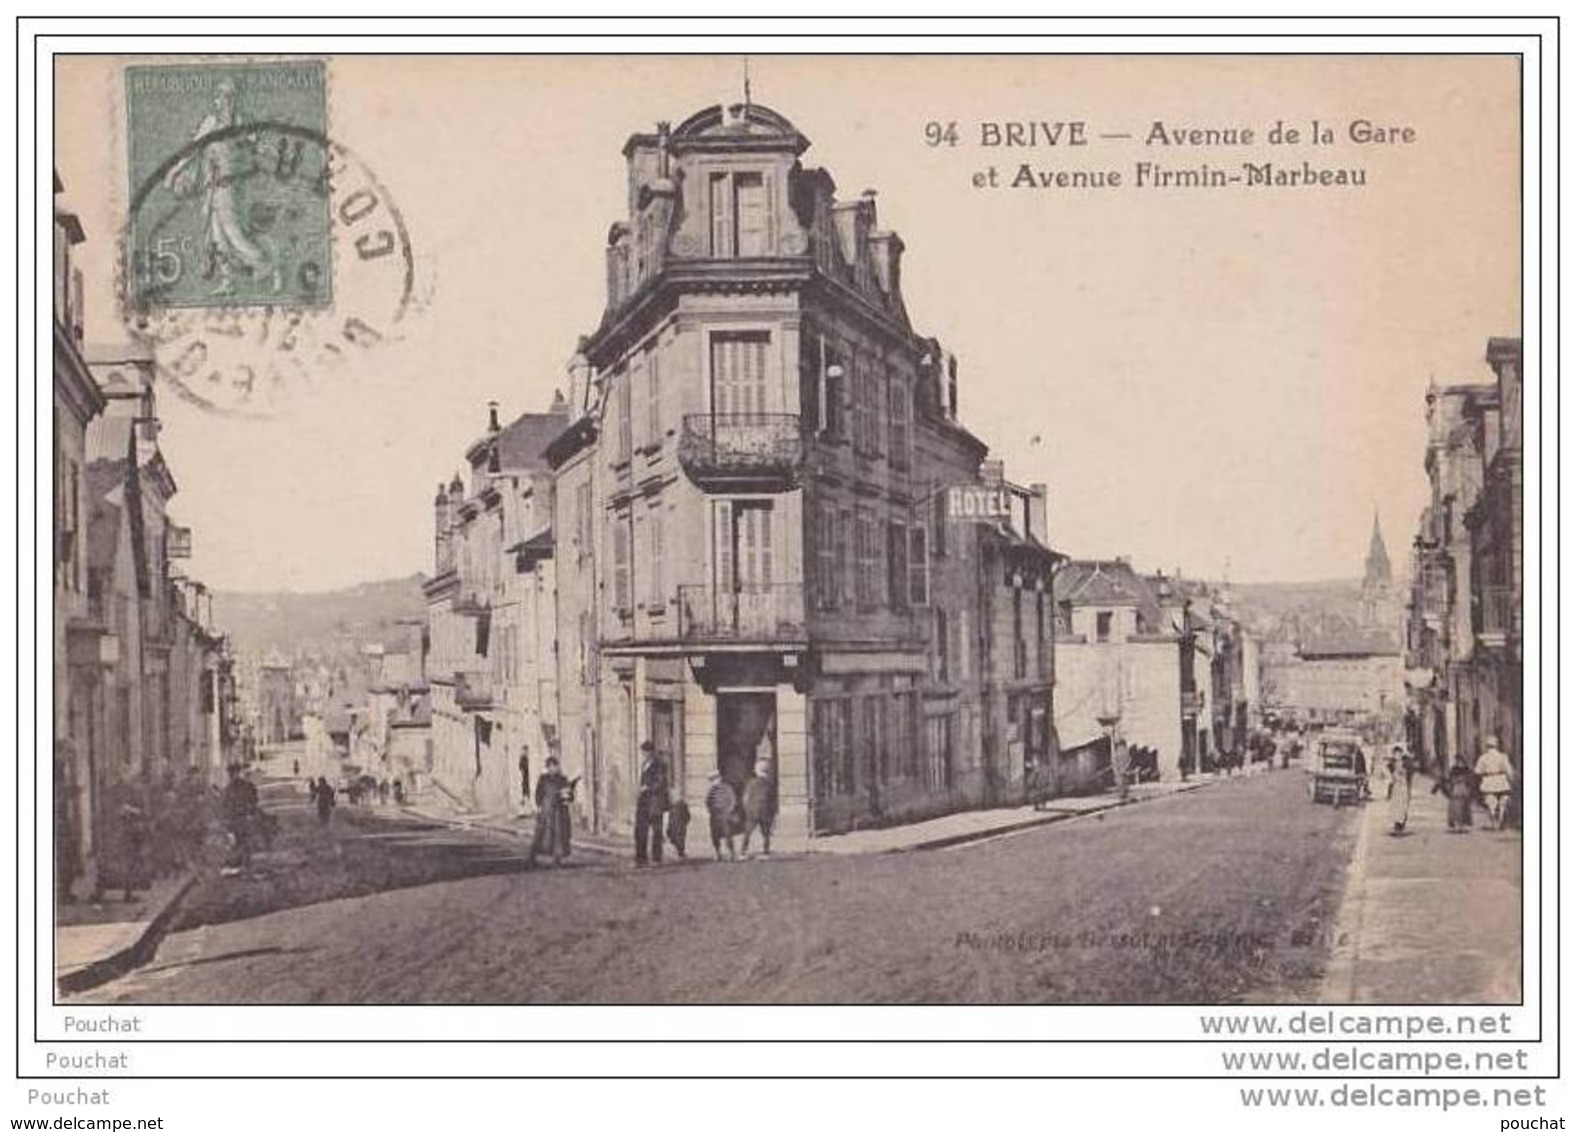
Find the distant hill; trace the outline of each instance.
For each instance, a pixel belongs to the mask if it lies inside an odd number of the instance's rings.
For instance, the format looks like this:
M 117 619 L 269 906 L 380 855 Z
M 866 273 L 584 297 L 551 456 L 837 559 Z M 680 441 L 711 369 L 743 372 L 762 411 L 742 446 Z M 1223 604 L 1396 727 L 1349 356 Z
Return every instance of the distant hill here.
M 1307 638 L 1347 631 L 1363 624 L 1362 579 L 1353 578 L 1311 582 L 1267 583 L 1231 583 L 1233 611 L 1251 626 L 1262 631 L 1282 630 L 1295 638 Z M 1399 589 L 1394 589 L 1391 607 L 1381 615 L 1380 624 L 1392 633 L 1399 627 L 1401 610 Z
M 1294 614 L 1316 614 L 1359 617 L 1361 609 L 1362 582 L 1360 578 L 1305 582 L 1265 583 L 1231 583 L 1230 588 L 1237 611 L 1281 619 Z
M 418 574 L 407 577 L 366 583 L 344 589 L 313 593 L 213 593 L 213 615 L 217 629 L 229 635 L 238 653 L 260 653 L 276 648 L 287 657 L 302 649 L 322 653 L 339 653 L 348 645 L 379 643 L 395 648 L 411 642 L 414 629 L 399 622 L 426 617 L 426 607 L 421 588 L 425 576 Z

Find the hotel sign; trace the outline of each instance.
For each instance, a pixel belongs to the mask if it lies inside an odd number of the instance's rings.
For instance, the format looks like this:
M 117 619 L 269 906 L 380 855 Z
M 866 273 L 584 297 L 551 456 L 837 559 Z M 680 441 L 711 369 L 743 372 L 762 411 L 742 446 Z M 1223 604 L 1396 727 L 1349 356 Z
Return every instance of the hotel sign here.
M 1010 519 L 1012 514 L 1011 492 L 1006 487 L 966 485 L 947 488 L 946 517 L 952 521 L 997 521 Z

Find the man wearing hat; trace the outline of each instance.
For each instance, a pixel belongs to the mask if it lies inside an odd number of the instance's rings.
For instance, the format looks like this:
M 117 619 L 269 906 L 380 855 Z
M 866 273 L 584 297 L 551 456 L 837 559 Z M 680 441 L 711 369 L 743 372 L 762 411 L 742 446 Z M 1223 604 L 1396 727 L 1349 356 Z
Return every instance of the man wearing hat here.
M 635 817 L 636 866 L 643 866 L 649 863 L 661 864 L 663 856 L 663 816 L 669 807 L 669 784 L 667 767 L 649 740 L 640 744 L 641 757 Z

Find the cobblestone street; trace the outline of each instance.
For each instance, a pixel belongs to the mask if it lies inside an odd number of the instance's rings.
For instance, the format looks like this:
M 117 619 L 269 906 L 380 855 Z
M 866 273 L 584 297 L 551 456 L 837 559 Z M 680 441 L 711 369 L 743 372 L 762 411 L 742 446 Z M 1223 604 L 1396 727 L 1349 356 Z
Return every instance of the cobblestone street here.
M 242 902 L 199 895 L 151 964 L 83 999 L 110 1002 L 1123 1002 L 1127 1003 L 1277 1001 L 1317 997 L 1357 823 L 1353 811 L 1308 804 L 1302 775 L 1292 771 L 1234 779 L 1205 790 L 951 849 L 854 857 L 786 857 L 721 865 L 695 861 L 637 873 L 627 861 L 583 853 L 563 869 L 420 881 L 454 869 L 514 870 L 523 845 L 486 834 L 342 823 L 337 815 L 333 848 L 297 862 L 296 872 L 319 870 L 338 879 L 315 890 L 311 879 L 297 879 L 282 911 L 236 919 Z M 391 882 L 405 887 L 335 899 L 338 890 L 364 891 Z M 303 814 L 286 814 L 286 841 Z

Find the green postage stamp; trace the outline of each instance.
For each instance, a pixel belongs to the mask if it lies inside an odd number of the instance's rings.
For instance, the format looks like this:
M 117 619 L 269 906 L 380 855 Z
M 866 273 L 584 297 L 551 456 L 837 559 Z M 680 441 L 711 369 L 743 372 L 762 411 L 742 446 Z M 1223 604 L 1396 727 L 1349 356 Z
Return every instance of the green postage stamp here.
M 331 149 L 326 138 L 326 69 L 322 60 L 275 60 L 132 66 L 125 72 L 130 203 L 126 246 L 127 294 L 130 306 L 140 312 L 168 308 L 323 307 L 332 301 L 329 170 Z

